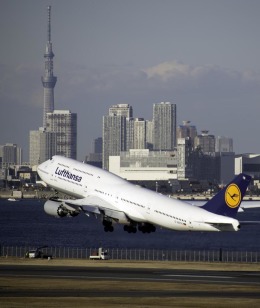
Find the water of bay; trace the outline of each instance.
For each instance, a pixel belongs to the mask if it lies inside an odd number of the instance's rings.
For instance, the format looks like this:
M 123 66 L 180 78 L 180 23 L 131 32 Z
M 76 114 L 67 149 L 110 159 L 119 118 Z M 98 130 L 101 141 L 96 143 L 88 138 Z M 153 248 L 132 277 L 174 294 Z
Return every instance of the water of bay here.
M 114 233 L 104 232 L 101 220 L 92 216 L 88 217 L 83 214 L 73 218 L 55 218 L 45 214 L 43 207 L 44 201 L 33 199 L 23 199 L 14 203 L 0 198 L 0 245 L 5 246 L 25 246 L 36 247 L 46 245 L 50 247 L 67 247 L 90 248 L 102 247 L 111 248 L 161 249 L 176 250 L 196 250 L 225 249 L 231 251 L 260 251 L 260 225 L 245 226 L 238 232 L 180 232 L 157 228 L 156 233 L 145 234 L 138 232 L 135 234 L 124 232 L 122 225 L 116 224 Z M 238 219 L 247 221 L 256 220 L 260 220 L 260 209 L 249 209 L 242 213 L 238 213 Z

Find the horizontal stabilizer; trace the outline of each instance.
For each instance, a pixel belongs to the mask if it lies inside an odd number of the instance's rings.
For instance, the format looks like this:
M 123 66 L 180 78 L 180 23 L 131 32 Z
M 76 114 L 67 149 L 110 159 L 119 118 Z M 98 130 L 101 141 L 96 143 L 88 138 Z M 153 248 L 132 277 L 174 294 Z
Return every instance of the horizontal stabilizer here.
M 243 225 L 260 225 L 260 221 L 240 221 L 240 224 Z

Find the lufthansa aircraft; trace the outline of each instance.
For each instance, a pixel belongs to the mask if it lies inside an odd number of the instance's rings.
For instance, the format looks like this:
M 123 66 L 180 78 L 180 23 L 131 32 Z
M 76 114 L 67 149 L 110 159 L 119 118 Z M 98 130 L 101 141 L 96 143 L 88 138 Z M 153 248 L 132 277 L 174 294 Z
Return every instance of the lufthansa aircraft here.
M 245 174 L 241 174 L 237 176 L 223 189 L 203 206 L 198 207 L 179 200 L 173 199 L 147 189 L 136 186 L 117 176 L 105 170 L 67 158 L 60 156 L 53 156 L 53 158 L 39 165 L 37 171 L 42 180 L 48 185 L 56 190 L 70 195 L 74 199 L 64 199 L 52 198 L 44 203 L 44 209 L 47 214 L 57 217 L 73 217 L 82 212 L 87 215 L 92 214 L 101 217 L 105 232 L 111 232 L 114 230 L 113 223 L 119 223 L 124 225 L 124 230 L 130 233 L 136 233 L 138 230 L 144 233 L 154 232 L 157 226 L 173 230 L 184 231 L 238 231 L 240 228 L 240 222 L 236 219 L 236 215 L 244 195 L 250 182 L 251 177 Z

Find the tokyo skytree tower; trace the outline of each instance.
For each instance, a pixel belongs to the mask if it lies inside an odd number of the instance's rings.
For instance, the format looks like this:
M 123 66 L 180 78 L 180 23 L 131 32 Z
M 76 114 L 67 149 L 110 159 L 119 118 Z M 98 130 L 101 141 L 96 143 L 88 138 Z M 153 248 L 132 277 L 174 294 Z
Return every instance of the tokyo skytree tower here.
M 51 6 L 47 6 L 48 19 L 47 38 L 46 49 L 44 54 L 45 62 L 45 73 L 43 77 L 41 78 L 44 89 L 44 100 L 43 121 L 43 127 L 46 128 L 46 113 L 55 111 L 54 110 L 54 89 L 57 79 L 58 78 L 53 75 L 53 62 L 54 54 L 52 50 L 51 33 Z

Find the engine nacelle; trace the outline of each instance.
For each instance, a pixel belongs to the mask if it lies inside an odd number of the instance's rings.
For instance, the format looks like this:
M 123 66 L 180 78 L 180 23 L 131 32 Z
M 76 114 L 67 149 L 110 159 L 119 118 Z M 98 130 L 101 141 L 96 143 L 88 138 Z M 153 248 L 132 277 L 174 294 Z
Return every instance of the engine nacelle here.
M 79 212 L 75 210 L 73 211 L 68 210 L 63 204 L 62 202 L 49 200 L 45 202 L 44 206 L 44 210 L 47 214 L 58 218 L 65 217 L 73 217 L 78 215 L 79 213 Z

